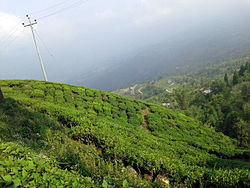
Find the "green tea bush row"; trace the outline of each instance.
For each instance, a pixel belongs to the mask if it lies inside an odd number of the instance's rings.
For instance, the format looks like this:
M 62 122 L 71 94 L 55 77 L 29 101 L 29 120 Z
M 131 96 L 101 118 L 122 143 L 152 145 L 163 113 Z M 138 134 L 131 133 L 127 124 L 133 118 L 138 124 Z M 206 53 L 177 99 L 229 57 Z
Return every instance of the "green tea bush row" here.
M 65 170 L 62 170 L 48 158 L 45 156 L 40 157 L 35 155 L 29 150 L 21 147 L 12 143 L 4 143 L 0 142 L 0 186 L 3 187 L 58 187 L 96 187 L 93 181 L 89 178 L 84 177 L 77 174 L 77 172 Z
M 141 102 L 94 90 L 61 85 L 46 84 L 46 89 L 48 85 L 53 86 L 55 92 L 51 95 L 45 92 L 46 96 L 53 96 L 53 102 L 37 97 L 31 99 L 30 95 L 22 92 L 24 85 L 31 84 L 31 88 L 33 87 L 31 83 L 20 82 L 10 90 L 7 89 L 2 91 L 8 91 L 8 95 L 14 99 L 21 105 L 27 108 L 44 113 L 56 119 L 62 124 L 70 129 L 68 134 L 72 139 L 85 144 L 94 145 L 97 149 L 101 151 L 99 155 L 106 161 L 114 163 L 121 160 L 125 166 L 132 166 L 142 177 L 146 174 L 155 176 L 161 174 L 167 177 L 173 185 L 182 184 L 189 186 L 198 186 L 241 187 L 245 187 L 249 186 L 249 181 L 244 178 L 249 178 L 249 171 L 247 165 L 242 165 L 225 159 L 242 155 L 247 155 L 248 151 L 243 151 L 236 148 L 233 140 L 209 128 L 204 126 L 192 119 L 178 113 L 173 112 L 157 105 L 146 104 Z M 147 126 L 148 132 L 143 131 L 141 127 L 143 123 Z M 221 161 L 225 162 L 225 165 L 215 165 Z M 229 163 L 230 168 L 226 167 L 226 163 Z M 68 100 L 65 99 L 67 94 Z

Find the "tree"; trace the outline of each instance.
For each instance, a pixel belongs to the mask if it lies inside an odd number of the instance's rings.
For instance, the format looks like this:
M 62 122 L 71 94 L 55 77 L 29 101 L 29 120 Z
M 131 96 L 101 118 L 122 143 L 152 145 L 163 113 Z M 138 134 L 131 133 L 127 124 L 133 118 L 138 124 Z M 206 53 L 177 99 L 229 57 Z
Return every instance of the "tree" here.
M 232 84 L 235 85 L 239 83 L 239 75 L 237 71 L 235 70 L 234 72 Z
M 224 81 L 228 87 L 229 83 L 229 82 L 227 73 L 225 73 L 224 77 Z
M 244 65 L 241 65 L 239 72 L 239 76 L 243 76 L 245 71 L 246 70 Z
M 236 134 L 237 140 L 239 141 L 239 145 L 242 146 L 248 146 L 249 142 L 249 135 L 250 127 L 249 123 L 248 123 L 245 121 L 241 120 L 235 124 L 234 127 Z
M 3 103 L 4 101 L 4 97 L 2 93 L 2 92 L 0 87 L 0 103 Z
M 175 89 L 174 92 L 174 97 L 179 106 L 181 110 L 185 110 L 187 106 L 188 102 L 187 90 L 184 88 L 177 88 L 179 89 Z
M 241 89 L 241 95 L 244 101 L 248 102 L 250 95 L 250 89 L 247 84 L 244 84 Z
M 247 70 L 250 74 L 250 62 L 247 62 L 245 66 L 246 72 Z
M 245 103 L 243 106 L 243 116 L 244 120 L 248 122 L 250 125 L 250 103 Z
M 205 107 L 204 110 L 204 118 L 205 118 L 203 123 L 205 123 L 211 126 L 215 127 L 217 122 L 218 122 L 218 116 L 216 111 L 214 107 L 215 106 L 210 105 L 212 104 L 208 104 L 203 106 Z
M 226 87 L 225 84 L 222 80 L 218 80 L 214 81 L 211 85 L 211 90 L 212 90 L 214 94 L 218 94 L 223 92 L 223 90 L 224 92 Z
M 222 132 L 227 135 L 233 138 L 237 138 L 237 134 L 235 129 L 234 126 L 239 120 L 240 118 L 239 119 L 240 115 L 239 112 L 235 111 L 233 111 L 227 114 L 223 123 L 224 124 L 223 126 L 223 130 Z

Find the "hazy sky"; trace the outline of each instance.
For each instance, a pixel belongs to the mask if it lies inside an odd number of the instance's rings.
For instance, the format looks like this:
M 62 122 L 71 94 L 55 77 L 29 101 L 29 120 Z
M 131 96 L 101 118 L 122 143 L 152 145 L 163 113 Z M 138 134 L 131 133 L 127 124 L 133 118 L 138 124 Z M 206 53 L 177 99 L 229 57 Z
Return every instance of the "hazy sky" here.
M 250 9 L 250 0 L 104 0 L 49 0 L 0 0 L 0 79 L 43 79 L 38 60 L 32 39 L 30 28 L 25 28 L 20 24 L 23 22 L 27 23 L 26 14 L 29 14 L 33 20 L 38 18 L 38 24 L 34 27 L 42 40 L 38 40 L 41 53 L 44 60 L 45 67 L 50 81 L 63 81 L 75 74 L 79 74 L 96 68 L 126 60 L 127 56 L 132 54 L 139 50 L 169 39 L 174 36 L 185 32 L 200 25 L 230 23 L 230 21 L 236 17 L 245 22 L 250 19 L 249 15 Z M 45 16 L 55 13 L 62 10 L 60 13 L 46 17 Z

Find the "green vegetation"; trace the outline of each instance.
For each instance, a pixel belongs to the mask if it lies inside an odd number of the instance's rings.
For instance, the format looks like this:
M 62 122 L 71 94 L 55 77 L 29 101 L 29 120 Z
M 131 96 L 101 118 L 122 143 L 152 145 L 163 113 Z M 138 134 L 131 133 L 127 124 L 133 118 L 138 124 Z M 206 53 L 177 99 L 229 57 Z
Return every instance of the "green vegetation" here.
M 198 120 L 207 125 L 215 128 L 217 132 L 222 132 L 232 138 L 236 138 L 239 146 L 249 148 L 250 137 L 249 136 L 250 127 L 249 118 L 249 93 L 250 69 L 249 71 L 250 58 L 246 57 L 239 60 L 234 60 L 215 65 L 208 66 L 205 69 L 195 73 L 179 77 L 163 78 L 157 81 L 153 81 L 138 86 L 144 94 L 126 95 L 138 99 L 140 99 L 158 104 L 169 103 L 168 107 L 176 111 L 181 112 Z
M 26 148 L 24 148 L 12 143 L 3 143 L 1 140 L 0 149 L 1 154 L 0 157 L 0 171 L 1 175 L 0 184 L 1 187 L 39 187 L 66 187 L 70 186 L 75 187 L 84 187 L 83 185 L 91 187 L 94 187 L 95 185 L 91 179 L 83 177 L 78 173 L 74 171 L 70 171 L 60 169 L 56 163 L 45 157 L 34 155 L 33 152 Z
M 250 140 L 249 134 L 250 128 L 250 118 L 249 110 L 250 105 L 249 101 L 250 97 L 249 95 L 250 91 L 250 62 L 244 63 L 239 70 L 235 70 L 231 81 L 227 76 L 227 72 L 224 77 L 224 80 L 221 78 L 211 81 L 210 90 L 209 94 L 202 90 L 197 91 L 192 91 L 190 86 L 185 87 L 189 91 L 188 96 L 185 100 L 188 105 L 182 111 L 188 115 L 191 115 L 202 122 L 216 128 L 217 131 L 220 131 L 229 136 L 233 138 L 237 138 L 238 144 L 240 146 L 249 148 Z M 179 90 L 184 90 L 179 88 L 175 93 Z
M 3 103 L 4 101 L 4 97 L 0 88 L 0 103 Z
M 239 148 L 236 141 L 180 113 L 171 111 L 160 106 L 139 101 L 104 92 L 81 87 L 76 87 L 63 84 L 34 81 L 0 81 L 0 86 L 5 98 L 4 103 L 0 104 L 0 187 L 7 187 L 49 187 L 154 187 L 167 186 L 170 181 L 170 186 L 175 187 L 183 186 L 188 187 L 196 186 L 205 187 L 250 187 L 250 164 L 245 161 L 250 155 L 250 150 Z M 244 126 L 245 121 L 240 121 L 239 126 Z

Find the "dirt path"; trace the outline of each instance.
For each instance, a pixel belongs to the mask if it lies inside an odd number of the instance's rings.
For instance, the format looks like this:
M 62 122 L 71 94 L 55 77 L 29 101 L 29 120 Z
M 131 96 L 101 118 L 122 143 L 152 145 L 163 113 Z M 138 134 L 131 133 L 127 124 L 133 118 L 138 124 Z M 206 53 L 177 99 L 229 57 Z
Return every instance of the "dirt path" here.
M 135 95 L 135 89 L 137 86 L 137 84 L 131 87 L 130 88 L 131 95 Z
M 143 92 L 141 90 L 144 88 L 142 87 L 137 90 L 139 94 L 143 95 Z
M 173 92 L 167 89 L 166 90 L 167 93 L 171 93 Z
M 147 115 L 151 113 L 149 109 L 149 108 L 144 109 L 146 110 L 142 110 L 143 122 L 141 126 L 140 127 L 143 132 L 147 133 L 151 133 L 151 132 L 148 127 L 148 123 L 146 117 Z

